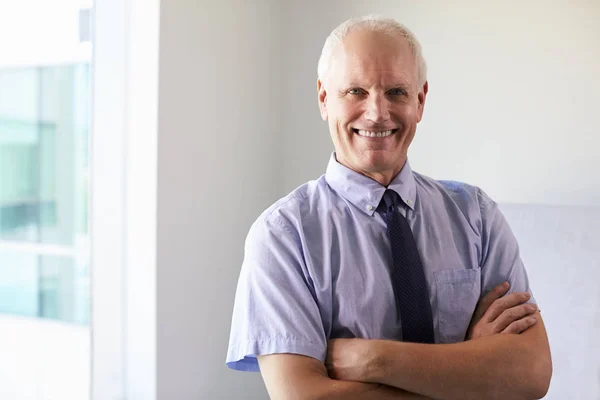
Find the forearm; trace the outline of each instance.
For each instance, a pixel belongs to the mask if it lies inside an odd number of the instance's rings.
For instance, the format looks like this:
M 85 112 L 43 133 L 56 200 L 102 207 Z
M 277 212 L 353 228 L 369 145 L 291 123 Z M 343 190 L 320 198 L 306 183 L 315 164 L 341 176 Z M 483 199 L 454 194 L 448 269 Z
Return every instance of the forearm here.
M 515 340 L 515 335 L 496 335 L 461 343 L 430 345 L 385 341 L 378 341 L 377 360 L 366 380 L 405 389 L 411 392 L 422 393 L 433 398 L 448 400 L 458 399 L 463 400 L 484 398 L 489 399 L 535 399 L 543 397 L 543 380 L 547 374 L 547 363 L 525 340 Z
M 427 398 L 423 396 L 412 394 L 401 389 L 380 384 L 338 380 L 330 378 L 324 364 L 317 359 L 293 354 L 275 354 L 258 357 L 260 367 L 263 378 L 271 399 L 276 400 L 390 400 L 422 400 Z
M 296 397 L 288 395 L 284 395 L 276 397 L 271 396 L 273 400 L 278 399 L 288 399 L 292 398 L 300 400 L 308 399 L 313 400 L 426 400 L 430 398 L 424 396 L 408 392 L 404 390 L 380 384 L 344 381 L 335 380 L 327 377 L 319 377 L 306 380 L 304 384 L 296 385 L 304 390 L 302 394 L 298 393 Z

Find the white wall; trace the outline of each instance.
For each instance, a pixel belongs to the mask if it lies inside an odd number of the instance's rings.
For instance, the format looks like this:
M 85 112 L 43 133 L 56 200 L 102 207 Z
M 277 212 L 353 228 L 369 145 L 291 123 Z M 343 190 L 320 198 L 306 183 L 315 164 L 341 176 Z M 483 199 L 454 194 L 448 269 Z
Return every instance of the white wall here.
M 553 378 L 546 400 L 578 399 L 587 400 L 600 398 L 600 345 L 597 340 L 600 335 L 600 287 L 597 282 L 600 277 L 600 208 L 526 205 L 505 205 L 501 207 L 521 246 L 521 256 L 527 268 L 533 292 L 541 311 L 548 334 L 553 360 Z
M 267 397 L 260 375 L 229 371 L 224 367 L 235 289 L 243 255 L 243 242 L 250 225 L 264 208 L 282 194 L 278 171 L 280 164 L 278 77 L 277 57 L 278 37 L 277 1 L 162 1 L 161 15 L 158 163 L 158 235 L 157 239 L 158 327 L 158 391 L 160 400 L 225 399 L 261 399 Z
M 286 161 L 284 179 L 286 191 L 323 173 L 331 147 L 326 124 L 319 118 L 316 96 L 316 64 L 325 36 L 340 22 L 350 17 L 376 13 L 396 18 L 413 30 L 421 42 L 429 68 L 430 89 L 423 122 L 419 126 L 409 157 L 415 170 L 436 178 L 460 180 L 479 185 L 499 202 L 547 204 L 600 205 L 600 169 L 595 160 L 600 159 L 600 112 L 600 80 L 597 76 L 600 66 L 600 1 L 505 1 L 483 2 L 474 0 L 417 2 L 413 1 L 383 0 L 368 2 L 358 0 L 288 2 L 284 47 L 284 58 L 288 79 L 284 79 L 284 153 Z

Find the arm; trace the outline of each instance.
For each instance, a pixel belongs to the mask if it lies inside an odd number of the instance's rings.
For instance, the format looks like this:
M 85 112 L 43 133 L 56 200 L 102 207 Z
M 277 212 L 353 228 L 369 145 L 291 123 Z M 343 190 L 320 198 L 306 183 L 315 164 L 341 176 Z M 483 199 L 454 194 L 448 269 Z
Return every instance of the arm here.
M 323 363 L 313 358 L 294 354 L 273 354 L 258 357 L 261 372 L 270 397 L 274 400 L 286 399 L 302 400 L 306 399 L 315 400 L 342 400 L 426 400 L 428 397 L 410 393 L 400 389 L 377 384 L 341 381 L 329 378 L 327 371 Z
M 227 362 L 230 367 L 243 370 L 260 370 L 271 398 L 276 399 L 364 399 L 381 400 L 392 399 L 421 400 L 427 398 L 383 385 L 334 381 L 327 376 L 327 371 L 323 363 L 327 349 L 327 339 L 318 306 L 313 296 L 310 280 L 302 262 L 302 250 L 298 244 L 300 240 L 290 222 L 273 215 L 260 221 L 253 226 L 246 242 L 246 250 L 237 290 Z
M 487 336 L 466 342 L 438 345 L 429 345 L 388 341 L 367 341 L 369 349 L 366 353 L 374 355 L 368 363 L 371 367 L 365 368 L 366 373 L 362 381 L 380 383 L 393 386 L 439 399 L 535 399 L 542 398 L 548 390 L 552 369 L 549 347 L 544 326 L 540 314 L 536 313 L 537 323 L 520 335 L 508 334 Z
M 433 396 L 437 392 L 443 393 L 439 398 L 465 398 L 465 394 L 471 393 L 477 399 L 477 387 L 485 393 L 485 398 L 494 398 L 497 391 L 510 398 L 532 398 L 524 390 L 547 390 L 548 382 L 535 381 L 552 372 L 549 357 L 544 365 L 541 359 L 538 368 L 546 367 L 550 370 L 536 370 L 536 366 L 529 368 L 519 360 L 512 360 L 524 370 L 513 371 L 517 377 L 503 374 L 505 364 L 509 365 L 506 371 L 514 369 L 511 361 L 506 359 L 506 354 L 485 353 L 489 347 L 493 352 L 497 343 L 479 344 L 479 351 L 473 352 L 473 348 L 453 345 L 419 345 L 382 341 L 354 339 L 334 339 L 329 342 L 326 364 L 330 377 L 345 380 L 382 383 Z M 512 293 L 505 296 L 508 284 L 501 284 L 485 295 L 476 308 L 468 334 L 469 340 L 497 335 L 516 337 L 520 334 L 531 335 L 532 327 L 538 322 L 534 304 L 524 304 L 529 298 L 528 293 Z M 405 381 L 399 377 L 410 365 L 417 378 L 407 376 Z M 492 359 L 492 370 L 487 365 L 482 369 L 485 373 L 479 372 L 477 363 Z M 490 382 L 486 385 L 478 387 L 479 381 L 487 379 L 486 372 L 489 379 L 501 377 L 500 382 Z M 535 350 L 535 343 L 528 350 L 544 354 L 544 345 Z M 411 362 L 421 366 L 423 370 L 413 368 Z M 542 340 L 535 342 L 541 346 L 545 341 L 545 333 Z M 432 383 L 426 380 L 418 381 L 424 374 Z M 463 366 L 460 362 L 467 362 L 468 366 Z M 456 376 L 455 369 L 462 374 Z M 441 359 L 440 355 L 449 359 Z M 498 360 L 507 362 L 502 364 Z
M 536 323 L 520 334 L 509 333 L 500 335 L 495 334 L 460 343 L 439 345 L 428 345 L 387 341 L 371 341 L 368 353 L 373 355 L 365 369 L 365 382 L 375 382 L 402 388 L 411 392 L 423 394 L 438 399 L 535 399 L 543 397 L 547 392 L 552 372 L 552 365 L 548 341 L 544 325 L 539 312 L 535 312 Z M 482 191 L 478 191 L 481 216 L 481 255 L 480 262 L 483 290 L 487 289 L 505 280 L 510 282 L 510 292 L 530 292 L 527 275 L 519 254 L 518 244 L 505 219 L 495 203 Z M 498 315 L 497 305 L 489 309 L 491 314 Z M 516 316 L 508 314 L 509 319 Z M 486 322 L 497 319 L 492 317 Z
M 461 343 L 442 345 L 425 345 L 380 341 L 374 343 L 375 360 L 372 378 L 365 380 L 387 384 L 436 398 L 447 399 L 509 398 L 530 399 L 543 397 L 548 389 L 552 368 L 549 345 L 544 325 L 541 316 L 535 312 L 537 323 L 520 334 L 492 335 Z M 498 206 L 480 189 L 478 194 L 481 216 L 481 253 L 480 264 L 482 276 L 482 285 L 484 290 L 505 280 L 509 281 L 511 291 L 530 291 L 527 275 L 519 254 L 518 244 Z

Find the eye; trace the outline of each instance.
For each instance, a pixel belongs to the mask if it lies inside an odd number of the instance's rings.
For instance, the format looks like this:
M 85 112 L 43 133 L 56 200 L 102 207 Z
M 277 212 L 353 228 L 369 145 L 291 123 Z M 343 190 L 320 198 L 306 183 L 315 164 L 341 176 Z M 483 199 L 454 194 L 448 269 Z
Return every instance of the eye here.
M 358 88 L 352 88 L 348 90 L 348 94 L 355 95 L 360 95 L 364 94 L 364 91 L 362 89 Z
M 390 95 L 397 96 L 405 95 L 406 93 L 406 91 L 402 89 L 398 88 L 393 88 L 395 89 L 392 89 L 388 92 Z

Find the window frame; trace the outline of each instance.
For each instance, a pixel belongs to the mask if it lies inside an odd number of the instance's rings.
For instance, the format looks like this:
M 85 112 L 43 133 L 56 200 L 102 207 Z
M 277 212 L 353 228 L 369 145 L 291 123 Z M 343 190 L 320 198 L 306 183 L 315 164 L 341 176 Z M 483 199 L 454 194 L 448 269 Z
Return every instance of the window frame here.
M 92 94 L 90 225 L 91 249 L 91 306 L 90 323 L 92 334 L 92 363 L 91 400 L 122 399 L 157 399 L 156 298 L 156 268 L 158 81 L 160 2 L 156 0 L 97 0 L 93 10 L 93 30 Z

